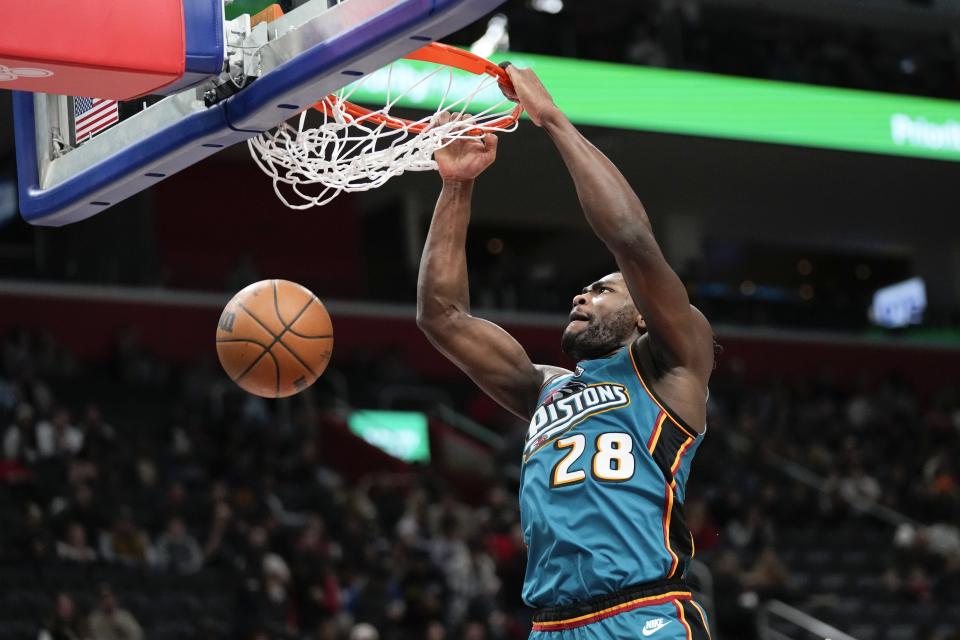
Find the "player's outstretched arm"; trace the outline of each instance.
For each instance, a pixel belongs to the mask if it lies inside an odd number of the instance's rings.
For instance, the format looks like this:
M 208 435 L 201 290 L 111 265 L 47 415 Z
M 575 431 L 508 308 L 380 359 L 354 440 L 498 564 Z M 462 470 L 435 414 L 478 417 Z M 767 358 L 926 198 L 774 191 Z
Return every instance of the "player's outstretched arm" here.
M 516 94 L 511 96 L 519 101 L 535 124 L 545 129 L 556 145 L 575 183 L 580 203 L 591 226 L 615 257 L 635 303 L 646 324 L 654 357 L 659 367 L 666 370 L 682 367 L 691 371 L 705 384 L 713 367 L 713 334 L 708 322 L 700 312 L 691 306 L 684 285 L 665 259 L 656 241 L 645 209 L 630 185 L 613 163 L 578 131 L 554 103 L 549 93 L 531 70 L 507 66 Z
M 497 142 L 496 136 L 489 135 L 482 141 L 461 140 L 435 154 L 443 181 L 443 187 L 437 203 L 420 264 L 417 299 L 417 323 L 431 342 L 489 395 L 517 416 L 527 420 L 532 415 L 541 386 L 546 377 L 562 373 L 563 369 L 534 365 L 520 344 L 498 325 L 470 315 L 469 292 L 465 244 L 471 209 L 471 199 L 475 178 L 495 160 Z

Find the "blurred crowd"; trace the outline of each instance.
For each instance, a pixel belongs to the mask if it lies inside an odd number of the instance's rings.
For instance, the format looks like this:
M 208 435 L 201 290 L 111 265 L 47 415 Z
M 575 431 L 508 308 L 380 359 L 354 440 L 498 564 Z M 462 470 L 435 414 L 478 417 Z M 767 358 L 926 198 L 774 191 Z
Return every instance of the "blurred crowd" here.
M 213 570 L 230 577 L 220 586 L 231 602 L 227 618 L 196 626 L 197 638 L 360 640 L 526 638 L 531 615 L 519 599 L 525 560 L 513 475 L 507 472 L 482 495 L 461 496 L 429 468 L 412 468 L 408 474 L 372 470 L 360 482 L 349 482 L 336 470 L 335 453 L 322 450 L 320 433 L 331 390 L 321 385 L 286 402 L 269 402 L 242 394 L 210 363 L 182 370 L 162 362 L 129 340 L 120 344 L 111 363 L 79 363 L 47 337 L 18 332 L 4 340 L 0 396 L 2 427 L 0 564 L 59 564 L 124 567 L 142 574 L 144 583 L 159 575 L 198 576 Z M 710 398 L 710 431 L 695 463 L 686 508 L 698 555 L 712 570 L 712 613 L 721 638 L 754 638 L 757 604 L 773 597 L 800 604 L 808 597 L 785 558 L 791 531 L 878 526 L 867 505 L 875 502 L 910 517 L 885 535 L 896 560 L 878 569 L 891 597 L 907 602 L 960 601 L 960 496 L 957 461 L 960 457 L 960 397 L 954 388 L 922 403 L 902 379 L 861 380 L 850 390 L 833 380 L 749 383 L 730 370 L 716 375 Z M 125 605 L 137 589 L 96 582 L 83 591 L 49 592 L 49 615 L 36 621 L 38 639 L 139 638 L 151 633 L 135 606 Z M 349 366 L 333 374 L 349 381 L 351 398 L 376 396 L 361 389 L 404 368 L 390 360 L 360 377 Z M 464 402 L 464 411 L 500 430 L 516 425 L 480 402 Z M 783 474 L 784 459 L 803 466 L 822 480 L 822 488 Z M 508 451 L 499 458 L 515 466 L 517 457 Z
M 432 640 L 526 637 L 530 617 L 518 599 L 523 572 L 523 552 L 516 500 L 505 486 L 495 486 L 468 506 L 426 468 L 400 475 L 372 471 L 361 483 L 349 484 L 322 460 L 317 447 L 321 398 L 309 392 L 282 406 L 242 394 L 217 370 L 205 365 L 179 372 L 125 341 L 110 366 L 82 368 L 48 340 L 21 333 L 3 343 L 0 412 L 4 419 L 1 481 L 7 489 L 4 510 L 12 525 L 0 534 L 0 559 L 4 563 L 116 564 L 142 573 L 146 581 L 159 574 L 192 575 L 218 569 L 233 577 L 231 618 L 210 637 L 352 639 L 428 638 Z M 89 611 L 80 611 L 76 592 L 51 593 L 51 614 L 42 624 L 41 638 L 139 638 L 143 635 L 133 609 L 124 608 L 124 592 L 103 583 Z M 103 397 L 80 404 L 78 412 L 63 398 L 72 394 L 90 400 L 102 375 L 102 388 L 122 389 L 137 398 L 126 425 L 112 425 L 110 406 L 120 415 L 131 398 Z M 124 630 L 101 631 L 104 616 Z
M 799 550 L 808 553 L 791 564 L 808 579 L 843 570 L 836 564 L 844 552 L 861 559 L 834 591 L 841 593 L 856 587 L 866 602 L 892 607 L 919 603 L 945 608 L 960 600 L 960 466 L 960 387 L 949 386 L 922 402 L 906 380 L 895 375 L 877 378 L 865 371 L 859 380 L 840 382 L 827 373 L 814 380 L 749 380 L 729 369 L 712 380 L 709 412 L 711 429 L 730 438 L 718 438 L 697 458 L 688 504 L 690 528 L 694 531 L 699 554 L 711 564 L 717 584 L 720 627 L 752 621 L 757 602 L 770 596 L 802 603 L 817 595 L 788 571 L 780 555 Z M 833 550 L 829 563 L 810 567 L 811 549 Z M 757 556 L 759 565 L 747 570 L 741 568 L 743 557 Z M 918 638 L 960 637 L 960 625 L 948 636 L 914 635 Z M 876 577 L 876 590 L 868 592 L 866 572 Z M 879 531 L 879 544 L 869 544 Z
M 513 2 L 505 10 L 514 28 L 510 29 L 511 50 L 735 75 L 955 99 L 958 95 L 957 39 L 946 26 L 938 30 L 931 10 L 927 29 L 892 28 L 888 21 L 829 21 L 797 11 L 781 12 L 754 6 L 686 0 L 607 0 L 591 3 L 562 3 L 563 10 L 555 14 L 534 9 L 541 3 Z M 877 14 L 890 16 L 890 6 L 877 8 Z M 904 9 L 921 3 L 904 0 Z

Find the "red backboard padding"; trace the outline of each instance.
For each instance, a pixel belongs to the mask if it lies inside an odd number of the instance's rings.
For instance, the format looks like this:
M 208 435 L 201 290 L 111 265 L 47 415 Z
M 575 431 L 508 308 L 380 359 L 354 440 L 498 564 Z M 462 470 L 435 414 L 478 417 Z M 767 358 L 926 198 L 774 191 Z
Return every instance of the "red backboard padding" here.
M 100 98 L 127 99 L 147 94 L 180 78 L 184 74 L 185 56 L 185 36 L 182 0 L 28 0 L 14 3 L 6 10 L 0 28 L 0 88 Z

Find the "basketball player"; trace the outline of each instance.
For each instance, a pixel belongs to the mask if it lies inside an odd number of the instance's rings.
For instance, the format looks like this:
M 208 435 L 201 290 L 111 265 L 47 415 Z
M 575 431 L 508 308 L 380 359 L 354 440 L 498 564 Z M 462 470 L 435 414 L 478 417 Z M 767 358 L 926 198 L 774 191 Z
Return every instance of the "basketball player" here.
M 694 552 L 692 537 L 684 522 L 682 507 L 691 461 L 705 433 L 707 385 L 714 363 L 713 333 L 707 319 L 690 303 L 684 286 L 663 257 L 642 204 L 618 169 L 569 122 L 532 71 L 506 66 L 516 92 L 509 94 L 553 140 L 573 179 L 586 219 L 614 257 L 620 270 L 585 286 L 571 301 L 570 320 L 562 335 L 562 350 L 578 362 L 575 371 L 532 363 L 522 347 L 502 328 L 470 314 L 465 242 L 475 179 L 495 160 L 498 139 L 490 134 L 482 141 L 459 141 L 436 153 L 443 184 L 420 265 L 418 288 L 418 324 L 433 344 L 504 408 L 530 422 L 523 456 L 520 494 L 521 522 L 529 554 L 523 600 L 536 609 L 531 639 L 547 640 L 651 638 L 655 640 L 696 640 L 710 637 L 704 611 L 693 599 L 683 577 Z

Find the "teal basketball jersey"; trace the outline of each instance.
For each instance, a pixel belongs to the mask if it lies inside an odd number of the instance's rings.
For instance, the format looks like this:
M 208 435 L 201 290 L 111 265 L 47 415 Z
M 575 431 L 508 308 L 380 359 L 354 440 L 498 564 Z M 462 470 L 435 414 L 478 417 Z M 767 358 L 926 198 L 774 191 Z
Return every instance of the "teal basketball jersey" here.
M 577 602 L 648 582 L 683 577 L 694 552 L 693 539 L 685 523 L 682 507 L 692 459 L 704 437 L 675 416 L 659 399 L 644 376 L 634 347 L 625 347 L 607 358 L 579 362 L 575 373 L 551 379 L 541 391 L 523 451 L 520 494 L 521 522 L 529 554 L 522 599 L 530 606 L 541 608 Z

